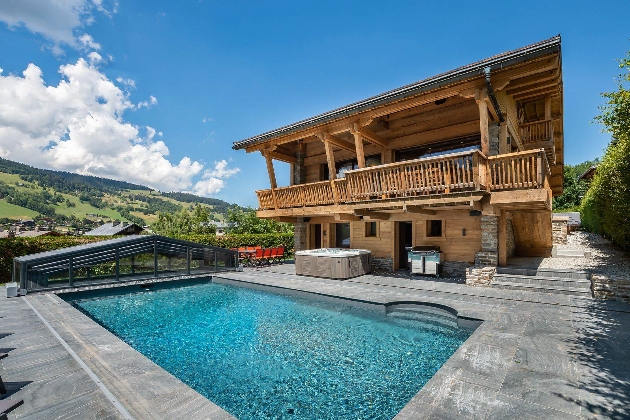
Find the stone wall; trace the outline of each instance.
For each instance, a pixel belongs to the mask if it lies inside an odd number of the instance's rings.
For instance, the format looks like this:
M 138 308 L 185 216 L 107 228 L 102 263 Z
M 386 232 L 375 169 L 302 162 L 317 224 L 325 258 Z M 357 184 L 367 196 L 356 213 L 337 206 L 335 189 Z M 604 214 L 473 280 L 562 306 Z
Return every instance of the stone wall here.
M 516 244 L 514 232 L 512 219 L 506 219 L 506 244 L 507 258 L 514 257 L 516 249 Z
M 569 217 L 562 217 L 554 216 L 552 220 L 552 232 L 553 244 L 567 244 L 568 227 L 568 223 Z
M 443 271 L 442 275 L 445 277 L 466 277 L 466 271 L 470 264 L 466 262 L 450 261 L 445 261 L 443 264 Z
M 494 123 L 490 123 L 488 128 L 489 142 L 489 156 L 499 155 L 499 128 L 498 124 Z
M 393 272 L 393 259 L 390 257 L 371 257 L 371 263 L 372 271 L 383 272 Z
M 488 251 L 480 251 L 475 254 L 475 266 L 498 266 L 498 252 Z
M 304 222 L 303 218 L 297 218 L 297 222 L 294 225 L 294 250 L 296 251 L 307 250 L 307 235 L 308 223 Z
M 498 216 L 481 216 L 481 241 L 482 251 L 498 251 Z
M 606 276 L 598 274 L 592 274 L 591 278 L 593 297 L 603 299 L 621 300 L 630 303 L 630 280 L 624 279 L 611 279 Z
M 466 284 L 472 286 L 490 286 L 493 278 L 496 272 L 496 267 L 470 267 L 466 269 Z

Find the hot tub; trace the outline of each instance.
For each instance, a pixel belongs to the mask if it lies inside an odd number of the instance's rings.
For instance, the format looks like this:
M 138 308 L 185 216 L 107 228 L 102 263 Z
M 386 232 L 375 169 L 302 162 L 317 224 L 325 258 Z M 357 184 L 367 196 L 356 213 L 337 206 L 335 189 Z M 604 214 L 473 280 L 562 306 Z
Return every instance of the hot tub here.
M 324 248 L 315 250 L 297 251 L 295 254 L 295 260 L 296 274 L 301 275 L 339 279 L 347 279 L 365 274 L 371 272 L 371 251 L 359 249 Z

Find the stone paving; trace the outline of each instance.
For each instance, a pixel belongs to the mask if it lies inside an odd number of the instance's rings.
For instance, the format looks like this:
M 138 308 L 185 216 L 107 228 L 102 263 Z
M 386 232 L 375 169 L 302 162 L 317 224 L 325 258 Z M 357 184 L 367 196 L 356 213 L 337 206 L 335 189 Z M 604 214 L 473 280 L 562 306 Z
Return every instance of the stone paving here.
M 252 287 L 274 287 L 280 293 L 306 293 L 363 305 L 420 302 L 445 305 L 455 309 L 460 317 L 476 318 L 485 321 L 398 415 L 396 419 L 525 418 L 553 419 L 572 418 L 630 418 L 630 305 L 622 302 L 600 301 L 576 297 L 476 287 L 433 279 L 370 275 L 344 281 L 296 276 L 292 264 L 287 264 L 261 269 L 247 269 L 241 273 L 221 273 L 214 281 L 247 283 Z M 10 350 L 10 356 L 1 361 L 0 374 L 9 384 L 11 398 L 22 398 L 26 402 L 8 418 L 122 418 L 120 413 L 58 341 L 22 298 L 4 299 L 0 300 L 0 349 Z M 55 295 L 37 294 L 25 298 L 33 305 L 135 418 L 176 418 L 197 419 L 230 418 L 228 414 L 164 371 Z

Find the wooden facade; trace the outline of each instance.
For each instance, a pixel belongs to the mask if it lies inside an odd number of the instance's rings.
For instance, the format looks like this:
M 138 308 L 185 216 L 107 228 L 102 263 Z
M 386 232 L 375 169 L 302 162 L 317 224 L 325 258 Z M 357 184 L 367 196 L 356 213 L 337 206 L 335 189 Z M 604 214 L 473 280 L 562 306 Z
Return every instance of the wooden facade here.
M 336 237 L 341 235 L 337 224 L 346 224 L 344 234 L 351 247 L 371 249 L 376 258 L 391 259 L 393 269 L 398 268 L 402 245 L 439 245 L 448 261 L 474 262 L 479 251 L 496 252 L 501 265 L 512 254 L 547 255 L 551 248 L 551 198 L 563 191 L 563 100 L 560 37 L 554 38 L 490 58 L 236 143 L 233 148 L 260 153 L 266 160 L 271 189 L 257 191 L 260 217 L 293 222 L 300 231 L 297 248 L 341 245 Z M 291 185 L 279 187 L 275 180 L 274 160 L 291 164 Z

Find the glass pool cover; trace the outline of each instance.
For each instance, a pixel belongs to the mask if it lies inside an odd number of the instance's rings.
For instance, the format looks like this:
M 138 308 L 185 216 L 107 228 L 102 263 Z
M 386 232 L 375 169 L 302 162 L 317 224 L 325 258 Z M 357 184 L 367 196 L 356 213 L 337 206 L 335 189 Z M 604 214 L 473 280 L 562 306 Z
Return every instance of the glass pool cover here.
M 240 419 L 280 418 L 301 419 L 392 419 L 468 337 L 473 331 L 427 321 L 398 319 L 368 311 L 320 301 L 286 296 L 222 284 L 204 282 L 180 287 L 105 296 L 85 295 L 65 298 L 151 360 L 215 403 Z

